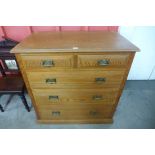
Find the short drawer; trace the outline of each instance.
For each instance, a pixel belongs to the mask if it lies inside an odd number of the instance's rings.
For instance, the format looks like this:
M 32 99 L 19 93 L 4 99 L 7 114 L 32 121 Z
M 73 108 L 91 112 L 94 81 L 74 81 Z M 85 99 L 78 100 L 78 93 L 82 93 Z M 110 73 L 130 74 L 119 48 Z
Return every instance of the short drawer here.
M 91 119 L 111 118 L 113 114 L 114 108 L 113 106 L 102 106 L 104 105 L 100 106 L 82 107 L 82 106 L 78 108 L 71 107 L 63 109 L 63 107 L 48 107 L 44 107 L 37 109 L 39 110 L 40 118 L 44 120 L 65 120 L 84 119 L 84 120 Z
M 123 54 L 119 54 L 115 53 L 117 54 L 113 53 L 115 54 L 98 54 L 94 55 L 96 54 L 88 55 L 78 55 L 78 67 L 83 68 L 105 68 L 103 69 L 108 68 L 125 68 L 127 66 L 129 58 L 129 54 L 127 53 Z
M 75 105 L 76 104 L 84 105 L 89 104 L 114 104 L 118 93 L 118 88 L 113 88 L 109 89 L 110 88 L 106 89 L 33 89 L 33 94 L 37 104 L 40 105 L 51 105 L 55 104 L 57 105 L 62 104 L 64 105 L 71 104 Z
M 106 71 L 102 70 L 88 71 L 81 71 L 75 70 L 73 71 L 63 71 L 41 72 L 27 72 L 27 76 L 30 84 L 32 88 L 96 88 L 115 87 L 119 87 L 119 86 L 121 83 L 124 76 L 125 70 L 117 71 Z
M 48 54 L 42 55 L 36 54 L 34 55 L 24 55 L 20 56 L 22 57 L 23 64 L 26 69 L 46 69 L 65 68 L 72 67 L 73 65 L 73 56 L 71 55 L 54 55 Z

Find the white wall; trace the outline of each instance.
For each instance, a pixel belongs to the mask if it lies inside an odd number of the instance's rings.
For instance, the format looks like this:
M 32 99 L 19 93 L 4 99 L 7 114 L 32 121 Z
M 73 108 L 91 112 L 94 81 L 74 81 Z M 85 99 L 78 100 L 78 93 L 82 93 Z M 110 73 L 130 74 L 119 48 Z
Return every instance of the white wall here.
M 133 43 L 138 47 L 139 47 L 141 51 L 136 53 L 131 69 L 129 74 L 128 79 L 133 80 L 142 80 L 155 79 L 155 27 L 147 26 L 129 27 L 121 26 L 119 29 L 120 34 L 127 38 L 127 39 Z
M 150 76 L 150 80 L 154 80 L 155 78 L 155 65 Z

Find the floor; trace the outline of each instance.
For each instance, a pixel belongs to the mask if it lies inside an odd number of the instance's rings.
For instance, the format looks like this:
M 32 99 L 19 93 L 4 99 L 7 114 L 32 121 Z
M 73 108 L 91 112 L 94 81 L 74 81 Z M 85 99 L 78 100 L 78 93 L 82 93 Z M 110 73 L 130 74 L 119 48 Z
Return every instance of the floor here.
M 30 129 L 34 128 L 41 129 L 75 129 L 86 129 L 84 128 L 93 129 L 144 129 L 148 128 L 153 129 L 155 128 L 155 80 L 151 80 L 153 81 L 127 81 L 125 88 L 119 102 L 118 107 L 115 113 L 114 118 L 114 123 L 112 124 L 60 124 L 62 125 L 54 124 L 49 124 L 51 125 L 43 124 L 37 124 L 35 120 L 35 115 L 33 107 L 30 113 L 26 111 L 19 97 L 18 96 L 14 96 L 11 101 L 11 102 L 7 107 L 6 111 L 4 113 L 0 112 L 0 128 L 4 128 L 8 129 L 11 128 L 16 129 L 14 128 L 21 129 L 30 128 Z M 2 96 L 0 100 L 0 104 L 3 104 L 7 100 L 9 96 Z M 28 96 L 27 97 L 28 101 L 31 106 L 31 102 Z

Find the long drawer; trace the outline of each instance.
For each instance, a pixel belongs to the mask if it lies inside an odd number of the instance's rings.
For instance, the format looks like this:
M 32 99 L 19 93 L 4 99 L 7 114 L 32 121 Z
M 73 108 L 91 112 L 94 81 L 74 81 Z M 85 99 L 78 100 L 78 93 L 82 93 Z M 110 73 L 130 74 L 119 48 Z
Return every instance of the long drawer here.
M 74 106 L 65 107 L 65 110 L 63 106 L 62 107 L 58 106 L 52 107 L 49 106 L 38 108 L 41 120 L 42 119 L 60 120 L 64 120 L 83 119 L 87 120 L 88 119 L 96 119 L 107 118 L 111 118 L 113 113 L 114 107 L 110 105 L 104 105 L 100 106 L 89 106 L 73 107 Z
M 79 104 L 83 105 L 88 104 L 114 104 L 118 93 L 118 88 L 110 88 L 105 89 L 66 89 L 33 89 L 32 91 L 37 104 L 40 105 L 47 105 L 58 104 L 56 105 L 63 104 L 64 106 L 67 104 L 74 104 L 72 105 Z
M 125 68 L 127 66 L 129 59 L 129 54 L 127 53 L 115 53 L 111 54 L 95 54 L 85 55 L 81 54 L 83 55 L 78 55 L 78 67 L 81 68 L 96 68 L 105 69 L 105 68 L 107 69 L 114 68 L 112 69 L 117 68 Z
M 89 71 L 81 71 L 76 70 L 72 71 L 63 71 L 41 72 L 27 72 L 27 74 L 28 80 L 32 88 L 97 88 L 114 87 L 118 87 L 121 83 L 125 72 L 124 70 L 118 71 L 103 71 L 99 70 Z

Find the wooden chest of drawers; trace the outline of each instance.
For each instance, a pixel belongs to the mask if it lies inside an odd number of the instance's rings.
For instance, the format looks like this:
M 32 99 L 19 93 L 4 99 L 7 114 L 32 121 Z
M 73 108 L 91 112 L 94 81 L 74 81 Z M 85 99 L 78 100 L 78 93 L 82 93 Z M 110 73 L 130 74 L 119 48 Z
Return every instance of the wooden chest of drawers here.
M 113 32 L 42 32 L 33 34 L 16 46 L 12 51 L 16 56 L 18 62 L 25 82 L 36 112 L 38 122 L 47 123 L 111 123 L 115 111 L 124 86 L 135 52 L 139 50 L 138 48 L 117 33 Z

